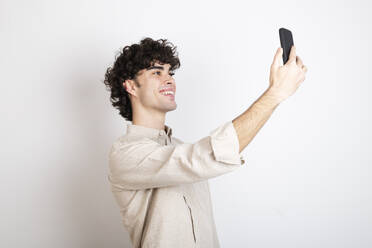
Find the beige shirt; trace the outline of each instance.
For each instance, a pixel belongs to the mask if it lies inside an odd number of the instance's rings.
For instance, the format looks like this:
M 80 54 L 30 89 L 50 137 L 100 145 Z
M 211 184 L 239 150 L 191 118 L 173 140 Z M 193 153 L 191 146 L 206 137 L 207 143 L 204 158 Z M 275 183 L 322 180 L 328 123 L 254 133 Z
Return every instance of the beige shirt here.
M 147 248 L 152 247 L 167 248 L 184 247 L 213 248 L 220 247 L 213 215 L 208 179 L 233 171 L 245 163 L 243 156 L 239 154 L 239 143 L 236 131 L 231 121 L 227 121 L 215 129 L 207 136 L 194 143 L 186 143 L 172 136 L 172 129 L 165 124 L 165 130 L 156 129 L 132 124 L 128 124 L 127 133 L 114 141 L 109 156 L 109 179 L 112 192 L 119 206 L 124 226 L 128 231 L 134 248 Z

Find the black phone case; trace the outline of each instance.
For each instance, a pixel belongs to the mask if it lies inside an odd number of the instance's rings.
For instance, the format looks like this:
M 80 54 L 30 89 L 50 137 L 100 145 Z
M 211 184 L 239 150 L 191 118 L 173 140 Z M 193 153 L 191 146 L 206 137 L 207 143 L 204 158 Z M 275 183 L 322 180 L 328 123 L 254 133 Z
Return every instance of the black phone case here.
M 284 64 L 288 61 L 290 52 L 292 45 L 294 45 L 293 38 L 292 34 L 290 30 L 284 28 L 280 28 L 279 31 L 280 40 L 281 46 L 283 49 L 283 64 Z

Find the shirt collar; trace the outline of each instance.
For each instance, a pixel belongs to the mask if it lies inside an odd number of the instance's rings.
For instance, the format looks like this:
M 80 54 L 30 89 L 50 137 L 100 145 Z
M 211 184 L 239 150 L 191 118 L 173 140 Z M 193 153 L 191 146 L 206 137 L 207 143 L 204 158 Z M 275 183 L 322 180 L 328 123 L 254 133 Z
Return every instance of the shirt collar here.
M 130 133 L 142 135 L 152 138 L 157 138 L 162 135 L 166 135 L 169 136 L 170 139 L 172 134 L 172 129 L 170 126 L 166 125 L 163 126 L 165 126 L 165 130 L 156 129 L 156 128 L 147 127 L 139 125 L 131 124 L 133 123 L 128 123 L 127 127 L 127 131 L 128 135 Z

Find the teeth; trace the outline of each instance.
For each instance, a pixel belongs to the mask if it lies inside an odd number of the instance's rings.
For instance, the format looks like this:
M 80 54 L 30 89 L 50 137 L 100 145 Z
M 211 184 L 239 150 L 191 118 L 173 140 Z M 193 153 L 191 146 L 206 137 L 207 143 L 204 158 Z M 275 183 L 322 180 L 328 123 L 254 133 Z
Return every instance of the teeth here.
M 169 95 L 170 94 L 174 95 L 174 92 L 170 91 L 167 91 L 160 93 L 164 95 Z

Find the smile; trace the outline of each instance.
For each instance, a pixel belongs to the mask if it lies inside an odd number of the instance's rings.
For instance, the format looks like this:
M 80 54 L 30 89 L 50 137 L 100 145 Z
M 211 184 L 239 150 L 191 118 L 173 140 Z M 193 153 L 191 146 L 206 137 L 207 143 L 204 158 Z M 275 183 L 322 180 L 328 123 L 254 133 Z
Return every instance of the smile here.
M 174 92 L 172 91 L 162 91 L 164 92 L 159 92 L 163 95 L 173 95 L 174 97 Z

